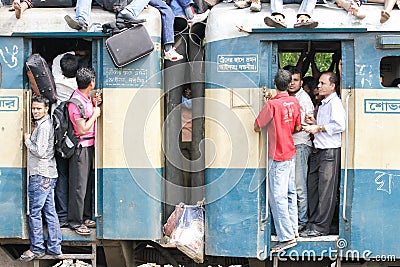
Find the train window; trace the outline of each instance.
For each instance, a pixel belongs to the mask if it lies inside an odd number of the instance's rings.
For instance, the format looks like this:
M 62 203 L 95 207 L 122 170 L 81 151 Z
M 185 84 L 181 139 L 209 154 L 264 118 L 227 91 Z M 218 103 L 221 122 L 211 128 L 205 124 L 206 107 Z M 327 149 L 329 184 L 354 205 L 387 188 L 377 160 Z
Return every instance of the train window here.
M 400 57 L 398 56 L 389 56 L 387 57 L 383 57 L 380 62 L 380 74 L 381 82 L 382 86 L 387 87 L 399 87 L 400 89 Z

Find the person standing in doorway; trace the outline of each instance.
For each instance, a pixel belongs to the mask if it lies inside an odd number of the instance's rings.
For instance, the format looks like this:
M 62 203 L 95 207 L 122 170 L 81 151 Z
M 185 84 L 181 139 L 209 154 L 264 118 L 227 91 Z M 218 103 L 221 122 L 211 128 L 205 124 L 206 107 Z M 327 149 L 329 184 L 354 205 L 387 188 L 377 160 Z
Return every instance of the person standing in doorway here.
M 271 253 L 280 252 L 297 245 L 295 234 L 298 230 L 297 205 L 297 201 L 295 183 L 295 172 L 294 157 L 296 152 L 293 140 L 292 134 L 301 129 L 300 110 L 300 106 L 296 98 L 289 95 L 287 91 L 291 78 L 291 72 L 281 69 L 277 73 L 274 80 L 274 84 L 277 91 L 277 95 L 267 102 L 255 121 L 254 126 L 254 131 L 259 132 L 261 128 L 268 127 L 268 165 L 269 201 L 279 242 L 279 244 L 271 249 Z
M 31 245 L 29 250 L 25 251 L 19 258 L 20 261 L 30 261 L 36 258 L 39 258 L 45 255 L 45 249 L 43 229 L 43 222 L 42 213 L 44 215 L 48 230 L 47 250 L 48 254 L 55 255 L 62 255 L 61 248 L 62 235 L 54 203 L 54 190 L 58 176 L 54 154 L 54 131 L 52 121 L 48 113 L 49 109 L 49 101 L 45 98 L 41 96 L 33 96 L 32 101 L 32 114 L 35 122 L 32 134 L 28 133 L 24 133 L 24 140 L 28 155 L 28 161 L 27 169 L 29 177 L 28 191 L 29 207 L 29 233 Z
M 337 190 L 339 180 L 341 147 L 341 135 L 345 128 L 345 112 L 341 101 L 336 92 L 336 86 L 338 82 L 337 76 L 332 72 L 325 72 L 320 75 L 318 87 L 319 95 L 323 98 L 317 114 L 317 120 L 312 116 L 307 116 L 306 123 L 311 124 L 302 128 L 307 132 L 314 135 L 314 145 L 317 151 L 315 155 L 315 160 L 311 166 L 308 181 L 309 213 L 309 222 L 306 229 L 299 235 L 303 237 L 313 237 L 317 236 L 328 235 L 335 210 Z
M 295 176 L 297 196 L 299 232 L 305 228 L 308 222 L 308 204 L 307 187 L 308 165 L 308 161 L 312 148 L 312 143 L 310 134 L 302 131 L 293 134 L 293 138 L 296 150 L 295 161 Z M 310 97 L 302 88 L 303 82 L 300 70 L 294 67 L 290 67 L 287 69 L 291 72 L 292 78 L 288 88 L 289 95 L 296 97 L 300 105 L 300 115 L 302 124 L 305 124 L 305 119 L 307 114 L 313 114 L 314 107 Z

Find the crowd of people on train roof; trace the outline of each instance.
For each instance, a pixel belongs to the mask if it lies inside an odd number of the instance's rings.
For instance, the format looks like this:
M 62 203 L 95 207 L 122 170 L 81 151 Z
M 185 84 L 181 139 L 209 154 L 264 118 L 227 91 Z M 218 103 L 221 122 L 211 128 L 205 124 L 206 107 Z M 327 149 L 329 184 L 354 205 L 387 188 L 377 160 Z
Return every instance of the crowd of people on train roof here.
M 117 23 L 130 23 L 134 24 L 144 22 L 144 20 L 136 18 L 147 5 L 155 7 L 161 14 L 165 56 L 165 60 L 177 61 L 183 58 L 173 48 L 173 28 L 174 18 L 177 16 L 187 18 L 189 25 L 199 21 L 206 21 L 210 8 L 222 0 L 134 0 L 122 9 L 118 11 L 116 18 Z M 269 0 L 271 16 L 265 17 L 264 21 L 269 27 L 280 28 L 288 28 L 285 19 L 285 15 L 283 11 L 283 4 L 300 4 L 297 14 L 297 20 L 293 27 L 296 28 L 314 28 L 318 26 L 318 22 L 312 18 L 313 11 L 317 3 L 325 4 L 327 0 Z M 383 8 L 380 15 L 380 23 L 385 23 L 390 17 L 390 12 L 397 6 L 400 10 L 400 0 L 328 0 L 333 2 L 339 7 L 343 8 L 354 16 L 359 19 L 363 19 L 367 16 L 363 9 L 362 4 L 367 3 L 383 4 Z M 92 0 L 78 0 L 76 6 L 76 13 L 75 17 L 65 16 L 65 20 L 71 28 L 82 31 L 87 31 L 90 24 L 90 17 Z M 235 7 L 240 9 L 247 8 L 252 12 L 260 12 L 262 7 L 262 0 L 223 0 L 226 2 L 232 2 Z M 32 0 L 13 0 L 10 11 L 15 11 L 15 15 L 19 19 L 26 10 L 33 7 Z

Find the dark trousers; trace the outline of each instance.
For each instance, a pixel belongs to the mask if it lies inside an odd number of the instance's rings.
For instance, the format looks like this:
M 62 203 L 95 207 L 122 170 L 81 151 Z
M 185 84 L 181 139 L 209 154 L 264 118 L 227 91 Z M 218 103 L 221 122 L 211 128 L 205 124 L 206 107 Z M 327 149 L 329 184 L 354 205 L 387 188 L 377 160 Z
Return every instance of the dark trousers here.
M 69 164 L 69 195 L 68 216 L 68 220 L 70 228 L 76 229 L 87 219 L 91 219 L 91 193 L 92 189 L 91 182 L 91 170 L 94 151 L 94 145 L 89 147 L 78 147 L 74 154 L 70 159 Z
M 331 149 L 319 149 L 312 161 L 310 163 L 310 171 L 308 179 L 308 190 L 309 212 L 309 222 L 308 227 L 311 229 L 316 230 L 325 234 L 329 234 L 330 227 L 335 210 L 337 189 L 338 185 L 340 166 L 340 148 L 335 148 Z
M 68 218 L 67 219 L 68 213 L 68 202 L 69 180 L 69 159 L 64 159 L 57 154 L 55 155 L 57 166 L 58 178 L 55 189 L 55 204 L 59 222 L 67 222 Z

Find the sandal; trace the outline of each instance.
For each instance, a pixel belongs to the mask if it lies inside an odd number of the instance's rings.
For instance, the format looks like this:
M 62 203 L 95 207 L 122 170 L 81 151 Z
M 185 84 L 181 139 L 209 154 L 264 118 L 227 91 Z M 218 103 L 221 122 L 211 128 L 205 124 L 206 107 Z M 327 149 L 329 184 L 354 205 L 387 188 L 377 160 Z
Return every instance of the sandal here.
M 34 253 L 29 250 L 26 251 L 22 254 L 18 260 L 20 261 L 27 262 L 33 260 L 33 259 L 42 257 L 46 254 L 44 252 L 42 253 L 36 254 Z M 30 256 L 28 253 L 28 251 L 32 253 Z
M 387 11 L 383 10 L 381 12 L 381 16 L 380 23 L 385 23 L 390 17 L 390 15 Z
M 267 26 L 277 28 L 287 28 L 287 26 L 282 15 L 281 14 L 277 14 L 281 16 L 282 16 L 283 19 L 279 19 L 275 16 L 277 15 L 269 16 L 265 17 L 264 22 Z
M 279 242 L 277 246 L 276 246 L 271 249 L 271 253 L 276 253 L 285 251 L 285 250 L 295 246 L 297 245 L 297 243 L 296 239 L 294 239 L 292 240 L 283 242 Z
M 172 49 L 168 51 L 164 51 L 164 60 L 168 60 L 173 62 L 178 61 L 184 58 L 183 57 L 183 56 L 176 52 L 175 48 L 172 48 Z
M 84 225 L 89 228 L 95 228 L 96 226 L 96 222 L 92 220 L 88 219 L 84 221 Z
M 307 15 L 300 15 L 297 20 L 298 21 L 294 24 L 294 28 L 310 28 L 310 29 L 314 28 L 318 26 L 318 22 L 313 20 Z
M 81 225 L 77 228 L 75 230 L 76 233 L 80 235 L 90 235 L 91 233 L 90 229 L 88 229 L 86 225 L 83 224 Z

